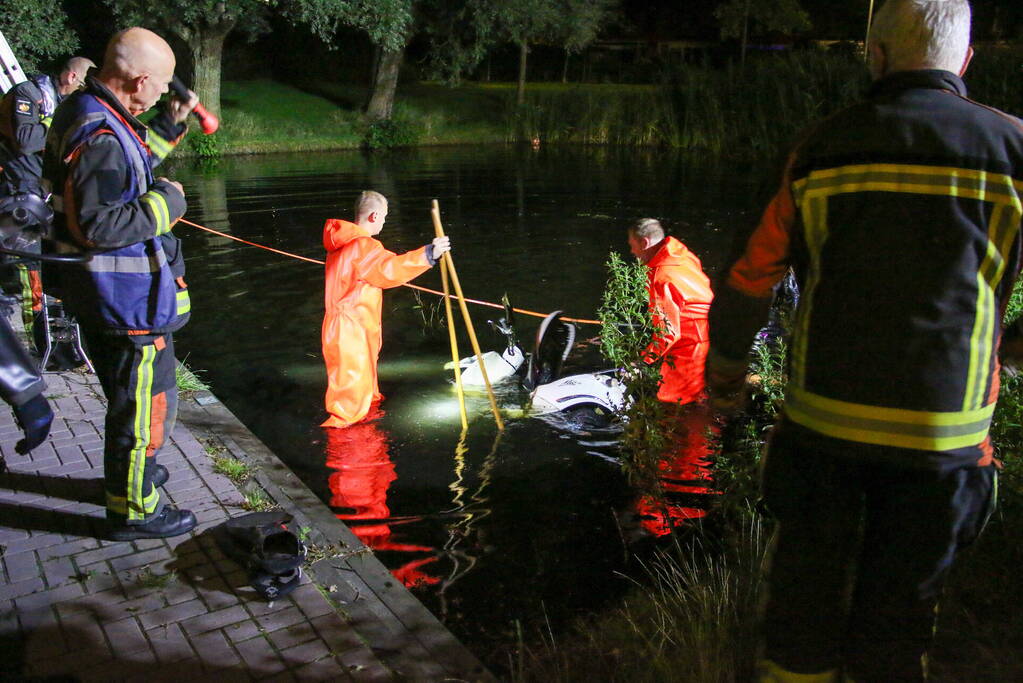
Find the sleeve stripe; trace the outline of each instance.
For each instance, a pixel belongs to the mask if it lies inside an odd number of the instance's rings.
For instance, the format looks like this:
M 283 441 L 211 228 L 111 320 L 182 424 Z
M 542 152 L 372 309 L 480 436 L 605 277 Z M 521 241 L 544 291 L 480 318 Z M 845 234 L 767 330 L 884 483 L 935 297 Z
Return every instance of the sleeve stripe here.
M 153 215 L 156 227 L 155 235 L 160 235 L 169 232 L 171 227 L 169 216 L 169 210 L 165 198 L 158 193 L 150 191 L 144 194 L 140 199 L 150 210 Z

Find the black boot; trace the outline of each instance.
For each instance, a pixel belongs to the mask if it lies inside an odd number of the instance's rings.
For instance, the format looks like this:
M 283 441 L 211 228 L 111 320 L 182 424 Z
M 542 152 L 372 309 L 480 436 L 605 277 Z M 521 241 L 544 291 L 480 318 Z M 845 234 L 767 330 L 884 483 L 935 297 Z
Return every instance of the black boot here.
M 189 510 L 179 509 L 169 506 L 164 506 L 161 511 L 141 524 L 127 524 L 123 516 L 107 513 L 107 518 L 110 525 L 109 538 L 115 541 L 129 541 L 143 539 L 171 537 L 189 532 L 196 526 L 197 522 L 193 513 Z

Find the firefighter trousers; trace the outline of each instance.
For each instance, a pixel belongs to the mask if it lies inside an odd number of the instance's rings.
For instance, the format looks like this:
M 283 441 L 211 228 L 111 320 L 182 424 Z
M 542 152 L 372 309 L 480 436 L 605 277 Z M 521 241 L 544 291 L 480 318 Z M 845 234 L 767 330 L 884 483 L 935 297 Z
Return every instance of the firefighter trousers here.
M 899 462 L 856 457 L 872 447 L 807 435 L 814 434 L 783 420 L 774 430 L 761 477 L 764 503 L 777 522 L 772 550 L 763 625 L 764 641 L 763 659 L 786 672 L 805 674 L 839 671 L 852 681 L 922 681 L 926 676 L 926 650 L 931 643 L 939 595 L 957 552 L 977 538 L 993 509 L 998 492 L 995 467 L 961 467 L 945 471 L 910 468 Z
M 152 481 L 156 456 L 174 425 L 177 411 L 176 362 L 171 334 L 132 337 L 112 335 L 96 328 L 83 328 L 82 332 L 108 404 L 105 421 L 104 472 L 108 520 L 130 524 L 141 524 L 160 510 L 160 496 Z

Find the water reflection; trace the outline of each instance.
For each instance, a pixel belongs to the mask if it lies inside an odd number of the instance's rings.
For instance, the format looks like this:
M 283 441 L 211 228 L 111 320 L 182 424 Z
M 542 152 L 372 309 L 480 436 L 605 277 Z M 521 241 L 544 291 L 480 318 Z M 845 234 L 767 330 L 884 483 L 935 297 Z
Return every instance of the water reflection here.
M 679 412 L 672 442 L 657 464 L 657 491 L 639 493 L 622 519 L 623 530 L 627 539 L 633 542 L 646 537 L 665 537 L 693 520 L 706 517 L 715 495 L 711 470 L 711 464 L 720 428 L 706 406 L 687 406 Z
M 368 416 L 367 420 L 344 429 L 326 428 L 326 466 L 333 471 L 329 476 L 328 483 L 331 493 L 330 505 L 338 516 L 366 546 L 376 551 L 390 551 L 414 556 L 392 570 L 392 574 L 407 587 L 437 584 L 441 578 L 427 573 L 426 568 L 438 561 L 438 553 L 433 547 L 411 543 L 403 543 L 394 538 L 393 525 L 405 523 L 415 518 L 393 519 L 387 503 L 388 488 L 397 477 L 389 452 L 388 435 L 377 423 L 383 412 L 378 410 Z
M 324 269 L 181 226 L 193 302 L 192 322 L 175 338 L 182 352 L 229 408 L 358 533 L 388 567 L 469 646 L 500 667 L 508 660 L 500 653 L 487 657 L 491 644 L 515 642 L 510 623 L 556 629 L 582 611 L 597 609 L 627 589 L 621 517 L 627 515 L 638 537 L 654 538 L 701 507 L 699 448 L 667 456 L 663 468 L 668 505 L 663 509 L 638 497 L 623 478 L 611 434 L 581 436 L 505 411 L 507 429 L 498 442 L 485 396 L 469 396 L 470 430 L 460 437 L 457 401 L 443 364 L 451 355 L 446 329 L 404 288 L 387 291 L 384 301 L 384 338 L 379 370 L 387 415 L 350 430 L 321 430 L 325 376 L 320 349 Z M 497 302 L 506 291 L 515 306 L 541 312 L 559 308 L 572 317 L 595 318 L 606 276 L 603 264 L 612 249 L 624 254 L 623 227 L 639 216 L 659 216 L 701 259 L 710 274 L 726 260 L 732 228 L 756 219 L 761 191 L 754 183 L 774 175 L 702 163 L 651 150 L 492 146 L 420 149 L 396 154 L 337 153 L 224 158 L 217 169 L 193 169 L 187 164 L 165 171 L 185 184 L 190 208 L 186 218 L 241 238 L 311 258 L 323 258 L 321 231 L 326 217 L 347 217 L 360 190 L 376 186 L 392 197 L 382 241 L 393 252 L 414 249 L 431 239 L 430 199 L 439 198 L 446 231 L 452 236 L 465 296 Z M 484 349 L 502 349 L 503 340 L 485 331 L 490 309 L 470 308 Z M 523 401 L 518 386 L 498 387 L 498 398 L 507 411 Z M 441 289 L 437 269 L 422 277 L 423 286 Z M 532 339 L 531 327 L 521 320 L 520 339 Z

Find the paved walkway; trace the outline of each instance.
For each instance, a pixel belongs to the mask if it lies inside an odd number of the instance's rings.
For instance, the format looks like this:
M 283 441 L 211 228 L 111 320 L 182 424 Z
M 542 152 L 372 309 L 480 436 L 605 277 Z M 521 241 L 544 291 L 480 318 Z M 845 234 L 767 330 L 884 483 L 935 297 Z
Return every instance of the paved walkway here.
M 163 491 L 169 501 L 194 511 L 200 525 L 195 532 L 177 538 L 116 543 L 103 539 L 102 441 L 104 402 L 95 375 L 48 372 L 46 393 L 57 416 L 49 440 L 27 457 L 15 454 L 14 445 L 21 435 L 6 404 L 0 403 L 0 449 L 10 469 L 0 476 L 0 680 L 160 681 L 493 680 L 474 658 L 382 566 L 346 527 L 210 394 L 182 401 L 181 417 L 159 459 L 171 472 Z M 268 605 L 248 586 L 244 570 L 221 554 L 205 531 L 233 515 L 244 514 L 245 493 L 229 479 L 215 472 L 207 448 L 244 461 L 257 471 L 246 490 L 256 489 L 296 517 L 294 528 L 307 528 L 314 551 L 303 584 L 291 596 Z

